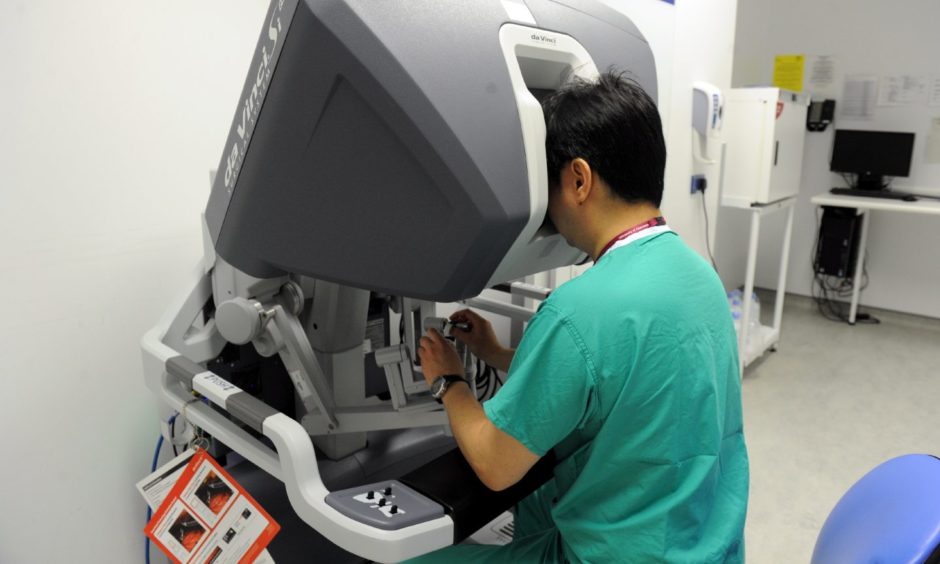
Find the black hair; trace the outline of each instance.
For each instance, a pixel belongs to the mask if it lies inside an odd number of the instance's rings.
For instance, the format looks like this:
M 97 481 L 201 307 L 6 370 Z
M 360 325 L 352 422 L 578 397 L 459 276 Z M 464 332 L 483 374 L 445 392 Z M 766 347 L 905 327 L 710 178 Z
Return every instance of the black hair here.
M 648 202 L 659 208 L 663 193 L 666 152 L 660 116 L 653 100 L 636 82 L 620 73 L 607 70 L 595 81 L 576 79 L 546 97 L 542 102 L 547 131 L 546 153 L 550 186 L 558 186 L 562 168 L 574 158 L 584 158 L 610 187 L 616 196 L 629 203 Z

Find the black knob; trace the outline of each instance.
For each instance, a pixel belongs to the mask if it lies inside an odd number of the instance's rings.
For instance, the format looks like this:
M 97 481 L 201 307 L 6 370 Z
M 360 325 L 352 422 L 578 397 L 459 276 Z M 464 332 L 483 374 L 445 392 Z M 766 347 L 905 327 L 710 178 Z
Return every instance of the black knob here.
M 392 490 L 391 486 L 387 486 L 384 491 L 384 495 L 390 495 L 392 494 Z
M 387 503 L 387 502 L 384 498 L 380 500 L 379 499 L 378 505 L 381 507 L 385 506 Z
M 397 513 L 398 511 L 398 506 L 396 505 L 392 505 L 390 509 L 390 513 L 393 514 Z
M 374 499 L 375 495 L 375 492 L 373 491 L 369 491 L 366 496 L 366 499 L 370 499 L 368 500 Z

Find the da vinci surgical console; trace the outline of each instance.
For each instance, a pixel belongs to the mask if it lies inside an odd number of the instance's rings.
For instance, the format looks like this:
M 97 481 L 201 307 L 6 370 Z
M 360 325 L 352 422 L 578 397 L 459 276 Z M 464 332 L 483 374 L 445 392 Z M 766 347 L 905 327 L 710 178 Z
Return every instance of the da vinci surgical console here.
M 626 70 L 656 99 L 656 75 L 651 49 L 627 16 L 590 0 L 418 0 L 406 2 L 363 0 L 272 0 L 203 218 L 205 256 L 187 293 L 143 340 L 146 385 L 169 410 L 185 411 L 186 419 L 284 483 L 293 509 L 310 526 L 344 549 L 376 561 L 400 560 L 458 542 L 465 536 L 454 514 L 413 485 L 387 483 L 399 494 L 396 505 L 372 503 L 373 488 L 330 493 L 321 479 L 317 459 L 339 459 L 365 448 L 367 431 L 446 425 L 446 416 L 428 393 L 415 358 L 414 341 L 436 303 L 470 299 L 492 286 L 584 259 L 545 223 L 548 192 L 544 150 L 545 126 L 538 99 L 576 76 L 589 79 L 610 66 Z M 278 362 L 246 378 L 237 368 L 247 354 Z M 402 316 L 401 339 L 390 339 L 391 310 Z

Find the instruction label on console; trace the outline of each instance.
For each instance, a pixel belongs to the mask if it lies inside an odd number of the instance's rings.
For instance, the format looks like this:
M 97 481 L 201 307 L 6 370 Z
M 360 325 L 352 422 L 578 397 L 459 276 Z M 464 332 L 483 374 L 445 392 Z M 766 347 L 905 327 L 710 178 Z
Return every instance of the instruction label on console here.
M 195 563 L 230 564 L 254 562 L 281 528 L 240 485 L 204 450 L 199 449 L 192 457 L 144 530 L 145 534 L 175 563 Z

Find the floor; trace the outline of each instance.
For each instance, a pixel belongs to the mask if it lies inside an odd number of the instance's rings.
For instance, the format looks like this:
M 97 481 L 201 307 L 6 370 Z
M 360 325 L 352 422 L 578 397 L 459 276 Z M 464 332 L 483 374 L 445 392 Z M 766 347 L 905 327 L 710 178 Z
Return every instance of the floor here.
M 754 563 L 809 562 L 817 536 L 831 509 L 850 486 L 872 468 L 895 456 L 910 453 L 940 454 L 940 429 L 936 415 L 940 390 L 940 320 L 867 309 L 882 323 L 852 326 L 822 319 L 809 299 L 787 296 L 778 351 L 767 354 L 745 370 L 743 386 L 745 429 L 751 464 L 750 497 L 746 528 L 747 562 Z M 765 324 L 770 322 L 770 312 L 761 312 Z M 772 296 L 765 296 L 761 303 L 772 303 Z

